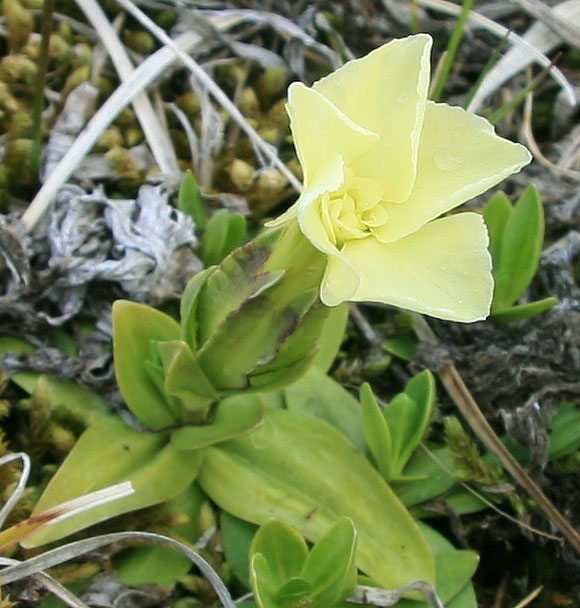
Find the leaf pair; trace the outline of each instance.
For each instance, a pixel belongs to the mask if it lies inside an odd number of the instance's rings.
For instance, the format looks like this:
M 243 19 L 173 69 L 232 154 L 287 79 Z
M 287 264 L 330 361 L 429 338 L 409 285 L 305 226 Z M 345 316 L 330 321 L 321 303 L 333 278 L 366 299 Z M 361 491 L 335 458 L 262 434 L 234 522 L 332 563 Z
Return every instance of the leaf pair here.
M 395 396 L 384 410 L 380 410 L 369 384 L 363 384 L 360 390 L 361 413 L 363 430 L 367 444 L 379 472 L 389 482 L 412 480 L 416 478 L 403 474 L 403 469 L 426 431 L 432 415 L 435 399 L 435 385 L 433 376 L 429 370 L 425 370 L 409 381 L 402 392 Z
M 542 202 L 536 187 L 529 184 L 513 207 L 505 193 L 499 192 L 490 199 L 484 208 L 483 215 L 488 227 L 490 239 L 489 247 L 493 262 L 493 271 L 495 287 L 491 311 L 494 318 L 501 321 L 524 320 L 537 315 L 549 309 L 556 303 L 556 299 L 551 297 L 521 305 L 515 305 L 530 284 L 537 270 L 541 254 L 544 236 L 544 215 Z
M 192 172 L 188 170 L 185 174 L 180 186 L 178 197 L 178 206 L 180 210 L 191 216 L 195 223 L 203 232 L 200 256 L 206 266 L 218 264 L 232 251 L 243 244 L 247 239 L 246 219 L 240 213 L 232 213 L 226 209 L 221 209 L 214 213 L 209 220 L 203 203 L 198 185 Z
M 148 306 L 128 301 L 116 301 L 113 308 L 113 324 L 115 367 L 118 384 L 127 405 L 139 420 L 149 427 L 157 430 L 188 424 L 210 422 L 210 407 L 219 400 L 220 395 L 202 368 L 199 359 L 182 338 L 181 326 L 169 316 Z M 241 413 L 239 432 L 248 430 L 247 423 L 255 418 L 257 404 L 241 400 L 239 406 L 242 411 L 248 402 L 248 418 Z M 225 410 L 232 404 L 226 405 L 223 412 L 215 415 L 214 426 L 223 424 L 230 429 L 224 438 L 233 437 L 232 419 L 226 415 Z M 198 437 L 204 427 L 198 427 Z M 197 442 L 189 448 L 200 447 Z M 211 432 L 217 437 L 215 427 Z
M 318 542 L 309 551 L 305 541 L 292 527 L 279 520 L 274 519 L 269 521 L 260 528 L 253 540 L 250 551 L 251 561 L 250 571 L 252 588 L 259 608 L 297 608 L 303 606 L 314 608 L 331 608 L 346 599 L 352 592 L 356 584 L 357 575 L 355 557 L 356 533 L 352 520 L 346 517 L 338 520 Z

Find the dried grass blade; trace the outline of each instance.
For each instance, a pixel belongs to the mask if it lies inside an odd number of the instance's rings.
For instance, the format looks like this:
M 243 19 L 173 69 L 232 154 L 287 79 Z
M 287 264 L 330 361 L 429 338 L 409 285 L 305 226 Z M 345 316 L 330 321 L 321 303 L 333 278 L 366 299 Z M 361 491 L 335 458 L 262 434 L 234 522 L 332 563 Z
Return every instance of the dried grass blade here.
M 502 120 L 508 113 L 524 101 L 528 93 L 532 93 L 546 77 L 549 72 L 549 67 L 545 68 L 538 74 L 521 90 L 510 100 L 499 108 L 488 117 L 489 122 L 496 124 Z M 554 59 L 554 63 L 558 60 L 561 55 L 560 54 Z
M 0 458 L 0 466 L 3 466 L 15 460 L 22 460 L 22 470 L 17 484 L 9 498 L 0 510 L 0 529 L 11 511 L 23 495 L 30 472 L 31 465 L 29 456 L 23 452 L 16 453 L 10 453 Z
M 21 218 L 27 229 L 32 230 L 41 219 L 51 204 L 58 191 L 80 164 L 86 155 L 94 145 L 103 131 L 130 102 L 147 86 L 160 75 L 163 70 L 174 61 L 174 50 L 164 47 L 153 54 L 132 72 L 131 76 L 120 85 L 98 110 L 78 137 L 38 192 Z M 175 43 L 181 50 L 188 50 L 200 42 L 200 38 L 195 32 L 186 32 L 177 39 Z
M 52 593 L 71 608 L 90 608 L 85 603 L 73 594 L 65 587 L 48 574 L 44 573 L 39 573 L 34 576 L 46 590 Z M 17 560 L 3 557 L 0 557 L 0 565 L 10 566 L 22 563 Z
M 274 148 L 263 140 L 248 122 L 235 105 L 223 91 L 195 60 L 177 47 L 172 39 L 144 13 L 135 5 L 128 0 L 114 0 L 146 28 L 161 42 L 172 49 L 182 62 L 207 89 L 210 94 L 232 117 L 249 138 L 256 151 L 262 153 L 288 180 L 291 185 L 299 192 L 302 188 L 300 182 L 279 158 Z
M 104 535 L 75 542 L 65 545 L 31 558 L 23 562 L 9 566 L 0 572 L 0 586 L 26 577 L 38 574 L 47 569 L 89 552 L 110 544 L 127 540 L 148 540 L 154 543 L 167 545 L 174 548 L 184 554 L 196 565 L 211 584 L 221 603 L 226 608 L 235 608 L 235 605 L 224 583 L 212 567 L 197 553 L 185 545 L 171 538 L 148 532 L 124 532 Z
M 520 7 L 540 21 L 570 45 L 580 48 L 580 29 L 575 24 L 574 20 L 568 21 L 560 17 L 556 11 L 539 0 L 514 0 Z
M 489 73 L 481 85 L 480 89 L 468 107 L 472 111 L 476 111 L 482 104 L 484 100 L 488 97 L 505 82 L 528 66 L 532 61 L 530 54 L 526 48 L 514 45 Z M 562 37 L 553 32 L 543 22 L 537 22 L 524 33 L 521 39 L 542 53 L 547 53 L 562 43 Z M 580 0 L 567 0 L 552 8 L 552 14 L 573 23 L 580 22 Z M 572 89 L 570 105 L 575 107 L 576 103 L 574 91 Z
M 544 67 L 550 66 L 551 61 L 539 49 L 527 40 L 511 31 L 507 28 L 475 11 L 471 11 L 468 20 L 470 25 L 479 27 L 499 37 L 506 37 L 527 58 L 526 65 L 530 62 L 530 57 Z M 419 5 L 447 14 L 456 15 L 461 11 L 461 7 L 446 0 L 416 0 Z M 565 92 L 571 105 L 576 106 L 576 99 L 574 90 L 560 70 L 552 65 L 549 73 Z M 484 99 L 492 93 L 484 83 L 467 109 L 475 113 L 481 106 Z M 503 83 L 520 69 L 518 69 L 502 80 Z M 500 69 L 500 60 L 493 71 Z M 566 0 L 570 3 L 575 3 L 580 0 Z
M 142 92 L 136 96 L 132 103 L 137 117 L 155 159 L 163 173 L 179 173 L 177 158 L 171 141 L 167 132 L 160 122 L 146 93 Z M 119 38 L 97 0 L 76 0 L 77 4 L 94 28 L 108 53 L 122 81 L 126 80 L 133 72 L 134 67 Z
M 297 25 L 288 19 L 282 16 L 271 12 L 248 9 L 221 9 L 216 11 L 209 10 L 202 13 L 199 11 L 193 11 L 195 17 L 205 15 L 211 17 L 219 16 L 220 19 L 224 19 L 234 24 L 244 21 L 267 24 L 277 31 L 281 36 L 287 40 L 295 39 L 300 41 L 304 46 L 310 49 L 326 59 L 334 71 L 343 64 L 335 51 L 323 44 L 317 41 Z
M 469 90 L 466 96 L 463 106 L 465 110 L 470 106 L 472 101 L 479 90 L 483 81 L 484 81 L 490 71 L 498 61 L 505 47 L 507 40 L 507 35 L 502 38 L 493 51 L 474 84 Z

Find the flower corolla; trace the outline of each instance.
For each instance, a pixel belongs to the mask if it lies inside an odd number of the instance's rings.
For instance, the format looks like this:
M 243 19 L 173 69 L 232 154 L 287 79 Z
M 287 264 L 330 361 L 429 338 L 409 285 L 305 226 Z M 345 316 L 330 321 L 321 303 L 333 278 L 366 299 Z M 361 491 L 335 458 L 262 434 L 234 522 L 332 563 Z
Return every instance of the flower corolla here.
M 310 87 L 298 82 L 289 86 L 287 107 L 293 138 L 304 175 L 304 189 L 295 205 L 269 225 L 277 225 L 296 220 L 307 239 L 328 257 L 319 295 L 328 307 L 347 301 L 376 301 L 446 319 L 468 322 L 484 318 L 489 312 L 493 289 L 487 231 L 481 214 L 468 212 L 437 218 L 493 186 L 528 163 L 532 157 L 524 147 L 496 135 L 490 122 L 460 108 L 428 101 L 431 37 L 423 33 L 389 42 L 360 59 L 351 61 Z

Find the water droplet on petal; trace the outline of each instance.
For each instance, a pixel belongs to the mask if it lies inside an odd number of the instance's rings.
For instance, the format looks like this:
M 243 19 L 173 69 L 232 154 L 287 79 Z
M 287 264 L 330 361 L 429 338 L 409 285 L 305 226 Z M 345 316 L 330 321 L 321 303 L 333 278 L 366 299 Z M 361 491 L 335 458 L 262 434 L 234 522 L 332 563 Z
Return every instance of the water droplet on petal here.
M 433 161 L 436 168 L 442 171 L 450 171 L 458 167 L 463 163 L 463 159 L 460 157 L 451 153 L 447 148 L 442 148 L 436 152 L 433 157 Z

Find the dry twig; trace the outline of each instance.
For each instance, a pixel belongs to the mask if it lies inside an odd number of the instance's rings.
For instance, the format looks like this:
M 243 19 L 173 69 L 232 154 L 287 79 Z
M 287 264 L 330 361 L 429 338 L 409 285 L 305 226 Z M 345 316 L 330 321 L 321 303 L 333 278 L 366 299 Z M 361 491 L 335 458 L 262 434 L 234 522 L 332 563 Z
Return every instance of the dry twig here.
M 571 546 L 580 554 L 580 536 L 567 519 L 563 516 L 510 453 L 490 426 L 452 362 L 446 362 L 439 372 L 439 376 L 449 395 L 475 433 L 488 449 L 495 453 L 504 467 L 521 487 L 535 500 L 537 504 L 564 536 Z

